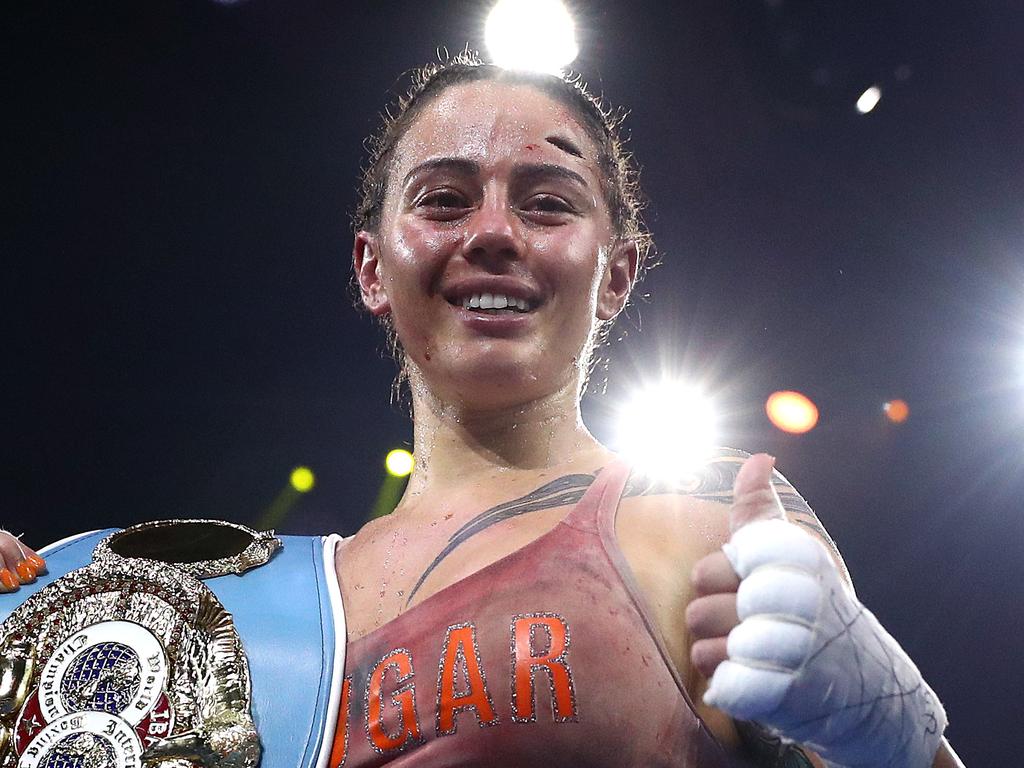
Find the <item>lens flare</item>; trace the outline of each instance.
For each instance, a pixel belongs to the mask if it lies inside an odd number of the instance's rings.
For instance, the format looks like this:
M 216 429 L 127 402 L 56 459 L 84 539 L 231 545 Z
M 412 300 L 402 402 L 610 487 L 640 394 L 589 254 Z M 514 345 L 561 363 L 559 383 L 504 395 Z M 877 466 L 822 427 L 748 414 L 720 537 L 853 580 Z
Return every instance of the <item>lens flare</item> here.
M 290 485 L 297 491 L 301 493 L 305 493 L 311 490 L 315 484 L 315 477 L 312 471 L 307 467 L 301 466 L 295 468 L 290 475 Z
M 574 60 L 579 52 L 573 19 L 565 5 L 559 0 L 499 0 L 490 11 L 485 24 L 485 41 L 493 62 L 505 68 L 558 74 Z
M 876 107 L 880 100 L 882 95 L 881 90 L 878 86 L 871 86 L 863 92 L 856 102 L 856 107 L 859 113 L 866 114 L 870 112 Z
M 414 465 L 414 460 L 412 455 L 408 450 L 402 449 L 393 449 L 387 455 L 385 461 L 385 466 L 389 474 L 394 477 L 406 477 L 412 472 Z
M 816 426 L 819 416 L 818 408 L 807 396 L 795 391 L 779 391 L 774 393 L 768 398 L 765 408 L 768 417 L 772 424 L 782 431 L 793 434 L 802 434 L 808 432 Z
M 717 445 L 717 423 L 714 404 L 699 387 L 680 381 L 665 381 L 639 389 L 619 410 L 617 448 L 632 461 L 637 470 L 646 475 L 667 481 L 679 480 L 697 470 Z
M 898 399 L 886 402 L 883 407 L 883 410 L 887 419 L 894 424 L 902 424 L 908 419 L 910 411 L 908 404 L 904 400 Z

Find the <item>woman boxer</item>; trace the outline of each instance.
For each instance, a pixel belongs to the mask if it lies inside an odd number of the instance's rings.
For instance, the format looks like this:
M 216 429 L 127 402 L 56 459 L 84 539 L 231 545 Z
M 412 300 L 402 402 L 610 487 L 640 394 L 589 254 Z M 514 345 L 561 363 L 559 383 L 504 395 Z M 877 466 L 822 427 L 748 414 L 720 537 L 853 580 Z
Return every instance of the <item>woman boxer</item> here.
M 347 619 L 348 648 L 331 766 L 409 765 L 860 766 L 955 766 L 961 764 L 941 736 L 946 716 L 908 657 L 853 596 L 839 554 L 807 505 L 773 468 L 771 457 L 722 451 L 685 487 L 648 483 L 593 437 L 581 422 L 580 401 L 593 349 L 626 302 L 645 261 L 646 241 L 635 197 L 635 177 L 611 119 L 576 82 L 500 70 L 464 56 L 421 72 L 372 151 L 355 220 L 354 269 L 362 304 L 387 328 L 411 396 L 416 466 L 396 512 L 369 524 L 338 548 L 336 560 Z M 6 563 L 12 540 L 0 543 Z

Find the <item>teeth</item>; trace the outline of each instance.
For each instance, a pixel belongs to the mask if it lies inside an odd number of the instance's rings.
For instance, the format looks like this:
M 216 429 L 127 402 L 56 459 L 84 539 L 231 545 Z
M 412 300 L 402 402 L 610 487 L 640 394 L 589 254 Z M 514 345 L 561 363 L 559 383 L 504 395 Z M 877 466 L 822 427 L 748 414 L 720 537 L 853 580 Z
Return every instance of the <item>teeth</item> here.
M 460 304 L 465 309 L 479 309 L 483 310 L 492 309 L 511 309 L 515 311 L 526 312 L 530 309 L 529 303 L 526 299 L 510 297 L 502 294 L 483 293 L 461 298 Z

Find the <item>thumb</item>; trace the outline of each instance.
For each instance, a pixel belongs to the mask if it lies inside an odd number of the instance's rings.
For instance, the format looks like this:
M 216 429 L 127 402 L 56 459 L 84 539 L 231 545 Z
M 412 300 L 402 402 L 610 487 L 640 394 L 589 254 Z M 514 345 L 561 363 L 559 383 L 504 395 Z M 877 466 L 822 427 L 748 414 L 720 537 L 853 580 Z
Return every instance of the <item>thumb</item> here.
M 734 533 L 744 526 L 757 521 L 775 519 L 786 519 L 782 504 L 771 482 L 775 461 L 774 457 L 761 453 L 749 457 L 739 470 L 734 485 L 733 502 L 729 515 L 730 532 Z

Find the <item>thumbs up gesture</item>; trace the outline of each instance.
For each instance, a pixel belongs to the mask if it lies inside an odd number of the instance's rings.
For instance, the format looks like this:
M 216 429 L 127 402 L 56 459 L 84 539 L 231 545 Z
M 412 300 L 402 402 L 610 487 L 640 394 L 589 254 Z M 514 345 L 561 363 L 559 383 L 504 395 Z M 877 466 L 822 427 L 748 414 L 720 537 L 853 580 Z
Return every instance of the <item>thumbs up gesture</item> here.
M 832 764 L 921 768 L 931 765 L 947 721 L 943 709 L 909 657 L 839 577 L 838 569 L 823 545 L 799 527 L 789 523 L 771 481 L 774 459 L 762 453 L 748 458 L 737 475 L 729 518 L 731 537 L 721 550 L 700 560 L 692 571 L 696 597 L 687 608 L 686 619 L 693 639 L 691 662 L 711 681 L 704 702 L 742 720 L 756 721 L 785 738 L 809 746 Z

